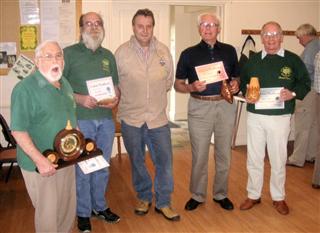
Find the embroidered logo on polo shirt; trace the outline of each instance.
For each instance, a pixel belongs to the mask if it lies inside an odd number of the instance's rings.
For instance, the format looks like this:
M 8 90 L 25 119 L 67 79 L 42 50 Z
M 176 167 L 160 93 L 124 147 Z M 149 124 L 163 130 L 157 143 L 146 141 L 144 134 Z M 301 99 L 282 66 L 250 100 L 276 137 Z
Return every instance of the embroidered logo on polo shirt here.
M 291 78 L 292 73 L 292 69 L 290 67 L 284 66 L 286 67 L 281 68 L 279 79 L 290 80 Z
M 110 67 L 109 60 L 107 59 L 103 59 L 102 62 L 102 68 L 105 72 L 110 73 Z

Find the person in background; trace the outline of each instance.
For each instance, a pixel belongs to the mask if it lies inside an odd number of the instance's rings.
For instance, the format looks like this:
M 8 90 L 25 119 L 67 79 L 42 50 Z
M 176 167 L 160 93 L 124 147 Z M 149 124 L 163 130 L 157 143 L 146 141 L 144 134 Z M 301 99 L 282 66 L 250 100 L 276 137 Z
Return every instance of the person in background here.
M 198 16 L 198 27 L 199 33 L 202 39 L 200 43 L 185 50 L 181 53 L 176 70 L 175 91 L 183 93 L 190 93 L 188 108 L 188 124 L 192 150 L 192 167 L 190 185 L 191 199 L 185 204 L 185 209 L 189 211 L 196 209 L 201 204 L 206 201 L 208 177 L 208 159 L 212 133 L 214 133 L 215 176 L 212 190 L 213 194 L 213 201 L 218 202 L 223 209 L 230 210 L 234 208 L 233 203 L 227 198 L 228 190 L 228 179 L 231 160 L 231 152 L 232 132 L 236 110 L 236 105 L 226 102 L 220 95 L 221 91 L 222 81 L 208 84 L 203 81 L 200 81 L 195 69 L 199 66 L 222 61 L 230 83 L 232 94 L 239 92 L 239 68 L 237 56 L 235 48 L 230 45 L 219 42 L 217 38 L 221 28 L 220 20 L 217 16 L 211 13 L 205 13 Z
M 318 145 L 319 145 L 320 136 L 318 130 L 319 126 L 317 121 L 319 112 L 316 111 L 317 94 L 314 88 L 314 71 L 315 73 L 314 59 L 317 52 L 320 51 L 320 39 L 318 38 L 316 29 L 311 24 L 303 24 L 297 28 L 295 33 L 300 43 L 304 48 L 301 58 L 307 67 L 311 81 L 311 91 L 306 95 L 304 99 L 300 101 L 298 100 L 296 104 L 296 108 L 294 116 L 295 130 L 294 132 L 295 136 L 293 153 L 288 157 L 287 165 L 298 167 L 303 167 L 305 162 L 309 162 L 313 163 L 317 154 L 319 151 Z
M 79 22 L 81 36 L 79 42 L 64 49 L 65 63 L 64 75 L 69 81 L 74 91 L 74 95 L 77 105 L 78 126 L 85 137 L 94 140 L 103 153 L 103 156 L 109 163 L 111 155 L 114 138 L 115 127 L 112 117 L 112 109 L 118 104 L 119 92 L 117 88 L 118 80 L 118 74 L 115 59 L 112 53 L 101 46 L 105 34 L 103 21 L 100 15 L 94 12 L 89 12 L 81 16 Z M 85 174 L 77 164 L 76 167 L 77 206 L 78 226 L 79 230 L 87 232 L 91 230 L 91 226 L 90 219 L 91 215 L 96 216 L 110 223 L 119 223 L 120 217 L 111 211 L 107 202 L 105 196 L 110 175 L 109 168 L 101 169 L 92 173 Z M 116 97 L 110 102 L 106 104 L 101 104 L 93 97 L 88 94 L 88 89 L 86 83 L 87 80 L 98 80 L 107 77 L 111 77 L 115 86 Z
M 53 164 L 41 153 L 48 149 L 53 149 L 54 140 L 58 132 L 66 127 L 67 121 L 70 121 L 73 128 L 77 127 L 75 103 L 72 93 L 72 89 L 69 83 L 62 75 L 64 66 L 63 53 L 59 45 L 56 41 L 45 41 L 38 45 L 35 51 L 35 62 L 37 69 L 34 73 L 25 78 L 14 87 L 11 98 L 11 124 L 12 134 L 16 140 L 18 145 L 17 150 L 17 160 L 20 167 L 29 196 L 35 209 L 34 220 L 36 232 L 70 232 L 72 228 L 75 216 L 76 208 L 75 171 L 74 165 L 57 170 L 57 165 Z
M 313 84 L 313 88 L 316 93 L 316 111 L 319 115 L 320 111 L 320 50 L 316 55 L 314 60 L 314 64 L 315 68 Z M 315 163 L 314 168 L 312 182 L 312 187 L 316 189 L 320 189 L 320 137 L 318 139 L 317 148 L 318 146 L 317 153 L 315 159 Z M 318 115 L 316 118 L 318 122 L 318 126 L 317 131 L 318 129 L 318 134 L 320 135 L 320 119 Z
M 280 214 L 285 215 L 289 213 L 289 209 L 285 201 L 286 159 L 287 161 L 287 144 L 290 131 L 290 119 L 294 111 L 295 103 L 295 98 L 303 99 L 310 89 L 310 79 L 306 68 L 302 60 L 295 54 L 282 48 L 283 36 L 281 26 L 276 22 L 271 21 L 263 25 L 261 31 L 261 40 L 264 47 L 263 50 L 257 53 L 250 58 L 244 66 L 240 76 L 241 84 L 241 90 L 246 96 L 247 104 L 247 162 L 248 180 L 247 187 L 248 197 L 240 206 L 240 210 L 246 210 L 250 209 L 255 205 L 261 203 L 261 194 L 264 177 L 264 168 L 265 148 L 267 145 L 268 156 L 271 166 L 270 189 L 271 197 L 273 201 L 273 205 Z M 246 95 L 251 77 L 258 77 L 261 89 L 260 101 L 252 100 Z M 262 101 L 273 99 L 274 97 L 274 101 Z
M 153 34 L 155 23 L 153 12 L 148 9 L 139 9 L 132 18 L 132 27 L 134 35 L 117 49 L 115 53 L 119 74 L 119 87 L 121 92 L 121 96 L 118 115 L 121 121 L 121 129 L 125 147 L 129 155 L 132 167 L 132 179 L 134 188 L 137 194 L 138 203 L 135 209 L 136 215 L 143 215 L 147 214 L 152 203 L 153 196 L 152 189 L 152 180 L 145 164 L 145 146 L 149 148 L 150 155 L 156 170 L 154 181 L 155 203 L 155 211 L 162 214 L 167 219 L 173 221 L 178 221 L 181 217 L 171 208 L 171 196 L 174 187 L 172 169 L 172 157 L 171 134 L 166 113 L 167 101 L 167 92 L 171 89 L 173 80 L 173 62 L 168 48 L 163 43 L 159 42 Z

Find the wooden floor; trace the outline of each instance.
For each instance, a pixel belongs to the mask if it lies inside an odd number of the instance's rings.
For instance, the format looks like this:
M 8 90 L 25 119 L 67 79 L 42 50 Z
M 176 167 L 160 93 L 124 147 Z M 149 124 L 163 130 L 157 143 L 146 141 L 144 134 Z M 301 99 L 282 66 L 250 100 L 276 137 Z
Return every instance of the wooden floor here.
M 93 232 L 141 232 L 145 233 L 152 232 L 277 232 L 281 233 L 288 232 L 306 232 L 311 233 L 320 232 L 320 190 L 311 189 L 311 181 L 313 166 L 308 164 L 303 168 L 288 167 L 286 184 L 287 202 L 290 208 L 290 214 L 286 216 L 279 215 L 272 206 L 272 201 L 269 194 L 269 178 L 270 168 L 267 162 L 265 169 L 265 182 L 263 190 L 262 203 L 251 210 L 245 211 L 240 211 L 239 206 L 246 197 L 246 183 L 247 179 L 246 164 L 246 147 L 236 147 L 233 151 L 232 165 L 229 183 L 229 198 L 235 203 L 235 208 L 232 212 L 224 210 L 217 204 L 212 201 L 212 179 L 214 172 L 212 155 L 210 160 L 207 202 L 194 211 L 188 212 L 184 210 L 185 202 L 191 197 L 188 190 L 191 162 L 190 147 L 187 145 L 182 147 L 174 147 L 174 172 L 175 188 L 172 198 L 172 205 L 181 215 L 181 222 L 170 222 L 154 211 L 154 203 L 147 216 L 138 216 L 134 214 L 135 195 L 131 183 L 130 163 L 126 154 L 112 159 L 111 166 L 111 178 L 107 195 L 110 207 L 113 211 L 121 216 L 121 221 L 117 224 L 109 224 L 97 219 L 92 219 Z M 2 176 L 0 183 L 0 232 L 34 232 L 33 216 L 34 211 L 26 191 L 20 171 L 16 166 L 8 183 L 5 184 Z M 152 175 L 154 170 L 148 158 L 147 163 Z M 72 232 L 78 232 L 75 225 Z

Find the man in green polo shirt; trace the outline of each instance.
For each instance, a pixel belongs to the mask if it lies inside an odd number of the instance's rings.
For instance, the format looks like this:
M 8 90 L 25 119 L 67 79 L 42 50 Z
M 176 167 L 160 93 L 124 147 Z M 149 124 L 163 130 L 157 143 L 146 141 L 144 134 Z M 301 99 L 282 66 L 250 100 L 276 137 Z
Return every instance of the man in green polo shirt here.
M 109 162 L 111 155 L 114 138 L 115 127 L 112 117 L 112 108 L 118 104 L 118 97 L 113 98 L 113 100 L 107 104 L 99 104 L 96 98 L 89 95 L 89 91 L 87 85 L 87 81 L 99 82 L 100 78 L 111 77 L 113 82 L 116 96 L 120 96 L 117 87 L 118 81 L 118 74 L 115 59 L 112 53 L 101 46 L 104 36 L 103 20 L 100 15 L 94 12 L 89 12 L 80 17 L 79 23 L 81 34 L 81 38 L 80 42 L 64 49 L 65 63 L 64 75 L 68 80 L 73 88 L 77 107 L 78 126 L 86 138 L 90 138 L 96 142 L 98 147 L 102 150 L 104 158 Z M 76 165 L 77 208 L 78 224 L 79 231 L 91 231 L 90 217 L 93 215 L 103 219 L 108 222 L 115 223 L 121 219 L 111 211 L 105 199 L 105 194 L 109 178 L 109 168 L 101 169 L 95 172 L 85 175 L 78 165 Z
M 17 160 L 22 172 L 28 193 L 35 209 L 35 228 L 36 232 L 70 232 L 74 221 L 76 206 L 75 173 L 74 165 L 58 170 L 47 158 L 42 155 L 42 152 L 47 149 L 53 149 L 54 138 L 59 131 L 65 128 L 68 120 L 70 121 L 73 128 L 77 127 L 76 114 L 76 105 L 73 96 L 72 88 L 67 80 L 62 76 L 62 72 L 64 65 L 63 52 L 57 42 L 53 41 L 45 41 L 36 48 L 35 55 L 35 60 L 38 70 L 17 84 L 12 92 L 11 101 L 11 124 L 12 134 L 16 140 L 18 145 L 17 150 Z

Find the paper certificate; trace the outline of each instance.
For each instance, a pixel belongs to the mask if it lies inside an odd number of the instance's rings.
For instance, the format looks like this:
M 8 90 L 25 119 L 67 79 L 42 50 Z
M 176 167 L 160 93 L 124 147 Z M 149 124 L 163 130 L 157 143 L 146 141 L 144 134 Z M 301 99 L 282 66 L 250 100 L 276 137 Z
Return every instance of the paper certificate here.
M 101 104 L 106 103 L 111 100 L 115 97 L 115 92 L 113 83 L 112 78 L 110 75 L 109 77 L 107 77 L 91 80 L 87 80 L 86 82 L 88 90 L 90 96 L 94 97 L 98 102 L 99 103 L 100 102 Z
M 284 101 L 281 101 L 280 98 L 280 92 L 283 88 L 284 87 L 280 87 L 276 88 L 261 88 L 260 91 L 260 97 L 258 101 L 255 105 L 255 109 L 284 109 Z
M 228 77 L 227 75 L 222 61 L 218 62 L 217 62 L 199 66 L 196 66 L 195 69 L 199 80 L 201 81 L 205 81 L 207 84 L 212 83 L 218 82 L 229 78 Z
M 102 155 L 97 156 L 90 159 L 86 160 L 83 161 L 78 163 L 79 166 L 84 173 L 84 174 L 88 174 L 95 171 L 102 169 L 109 166 L 109 163 L 106 161 Z

